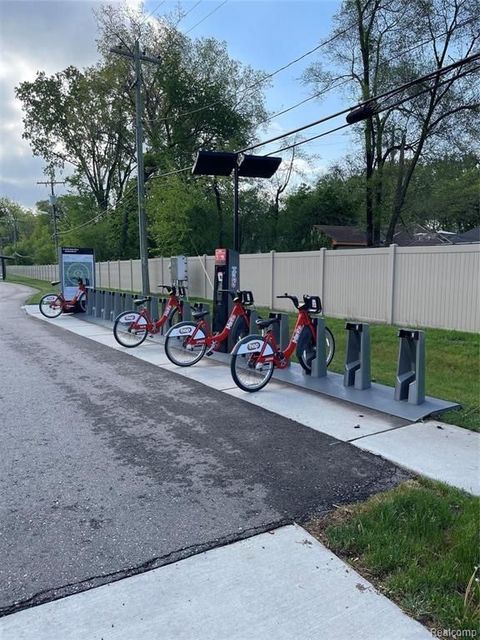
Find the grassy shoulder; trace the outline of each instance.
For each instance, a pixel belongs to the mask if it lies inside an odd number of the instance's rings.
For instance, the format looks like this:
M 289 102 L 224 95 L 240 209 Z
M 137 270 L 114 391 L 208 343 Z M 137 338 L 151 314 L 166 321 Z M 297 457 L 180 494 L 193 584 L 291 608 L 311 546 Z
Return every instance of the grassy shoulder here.
M 7 277 L 6 282 L 21 284 L 38 290 L 37 292 L 31 295 L 25 302 L 25 304 L 38 304 L 42 296 L 48 293 L 58 292 L 58 287 L 51 286 L 50 282 L 17 275 L 12 275 L 7 273 Z
M 479 386 L 480 338 L 478 334 L 427 328 L 426 333 L 426 393 L 432 396 L 457 402 L 463 406 L 461 410 L 444 413 L 441 417 L 443 421 L 475 431 L 480 431 L 480 403 Z M 371 343 L 371 358 L 372 380 L 391 386 L 395 385 L 395 380 L 398 352 L 397 327 L 370 323 Z M 327 322 L 335 337 L 336 345 L 336 354 L 329 368 L 335 372 L 342 373 L 346 346 L 345 320 L 328 317 Z M 55 289 L 47 282 L 9 274 L 6 281 L 15 282 L 37 288 L 39 292 L 30 297 L 27 303 L 32 304 L 38 303 L 42 295 Z M 265 317 L 270 310 L 261 307 L 258 312 Z M 291 328 L 295 321 L 295 313 L 290 313 L 289 316 Z M 194 299 L 190 301 L 202 301 L 211 304 L 211 300 Z
M 407 613 L 431 629 L 442 630 L 474 630 L 472 637 L 480 637 L 479 509 L 480 500 L 455 489 L 423 479 L 406 482 L 390 491 L 374 496 L 364 503 L 342 507 L 335 512 L 306 524 L 306 529 L 334 552 L 348 562 L 380 591 L 395 602 Z

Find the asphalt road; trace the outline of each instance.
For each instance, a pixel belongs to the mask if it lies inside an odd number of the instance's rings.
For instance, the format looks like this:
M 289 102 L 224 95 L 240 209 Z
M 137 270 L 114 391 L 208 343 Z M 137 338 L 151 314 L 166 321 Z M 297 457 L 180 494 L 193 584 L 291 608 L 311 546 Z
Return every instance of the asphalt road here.
M 149 364 L 26 316 L 20 307 L 28 291 L 25 287 L 0 282 L 0 433 L 1 437 L 0 478 L 0 615 L 165 564 L 196 552 L 330 509 L 332 505 L 357 500 L 396 484 L 407 476 L 390 463 L 303 426 Z

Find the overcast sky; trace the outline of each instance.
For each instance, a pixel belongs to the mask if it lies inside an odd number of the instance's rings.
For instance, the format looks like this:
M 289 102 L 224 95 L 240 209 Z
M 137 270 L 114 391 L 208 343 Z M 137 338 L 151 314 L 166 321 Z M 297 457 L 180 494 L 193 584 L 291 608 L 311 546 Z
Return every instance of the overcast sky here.
M 98 60 L 95 41 L 97 34 L 93 11 L 100 3 L 87 0 L 0 0 L 1 45 L 0 72 L 0 195 L 9 197 L 29 207 L 47 196 L 47 188 L 36 185 L 36 181 L 44 179 L 42 159 L 33 157 L 28 143 L 22 139 L 22 110 L 14 95 L 14 87 L 23 80 L 33 80 L 38 69 L 52 75 L 70 65 L 82 68 Z M 178 26 L 192 37 L 211 36 L 227 42 L 231 56 L 256 68 L 270 72 L 315 46 L 331 30 L 331 17 L 339 8 L 340 0 L 228 0 L 222 6 L 222 0 L 203 0 L 196 6 L 197 0 L 180 2 L 185 11 L 192 10 Z M 302 85 L 300 78 L 302 72 L 316 57 L 312 55 L 274 78 L 273 86 L 267 91 L 267 107 L 275 112 L 294 104 L 312 93 L 312 89 Z M 313 101 L 273 121 L 267 134 L 293 128 L 332 112 L 340 105 L 347 106 L 337 95 L 319 104 Z M 351 149 L 348 136 L 334 134 L 304 149 L 317 154 L 316 168 L 324 167 Z M 168 0 L 150 0 L 145 3 L 146 11 L 161 15 L 179 4 Z M 128 0 L 129 5 L 138 5 L 137 0 Z M 320 130 L 311 130 L 313 135 Z

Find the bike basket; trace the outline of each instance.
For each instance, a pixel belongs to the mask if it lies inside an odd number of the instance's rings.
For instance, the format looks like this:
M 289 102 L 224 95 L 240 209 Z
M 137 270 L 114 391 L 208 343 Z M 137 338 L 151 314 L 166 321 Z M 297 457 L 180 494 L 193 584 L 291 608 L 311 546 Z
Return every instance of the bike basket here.
M 322 307 L 321 300 L 319 296 L 313 296 L 303 295 L 303 299 L 306 306 L 306 310 L 310 313 L 321 313 Z

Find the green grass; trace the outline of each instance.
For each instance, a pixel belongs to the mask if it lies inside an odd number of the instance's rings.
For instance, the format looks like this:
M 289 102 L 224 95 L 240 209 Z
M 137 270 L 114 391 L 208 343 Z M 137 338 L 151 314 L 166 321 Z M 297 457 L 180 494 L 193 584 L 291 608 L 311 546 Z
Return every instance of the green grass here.
M 48 293 L 54 292 L 58 292 L 59 288 L 51 285 L 50 282 L 26 277 L 18 275 L 12 275 L 7 273 L 7 277 L 6 282 L 21 284 L 37 289 L 38 291 L 32 295 L 26 300 L 25 304 L 38 304 L 42 296 Z
M 479 529 L 479 499 L 439 483 L 421 479 L 407 482 L 388 492 L 376 495 L 364 503 L 340 508 L 337 512 L 307 524 L 307 529 L 336 553 L 345 558 L 357 570 L 409 614 L 429 627 L 439 629 L 474 629 L 480 636 Z
M 480 377 L 479 373 L 480 353 L 480 335 L 470 333 L 426 328 L 426 394 L 461 404 L 463 409 L 440 414 L 442 421 L 476 431 L 480 431 Z M 394 387 L 398 352 L 397 329 L 392 326 L 370 323 L 372 380 Z M 336 343 L 336 353 L 330 369 L 339 373 L 343 372 L 346 341 L 345 320 L 327 318 L 327 322 L 335 337 Z M 8 275 L 6 280 L 34 287 L 41 290 L 27 301 L 28 305 L 37 303 L 42 295 L 54 289 L 49 283 L 24 277 Z M 269 309 L 259 308 L 259 314 L 267 317 Z M 295 321 L 295 313 L 290 313 L 289 318 L 291 328 Z M 202 301 L 211 304 L 211 300 L 195 298 L 191 301 Z

